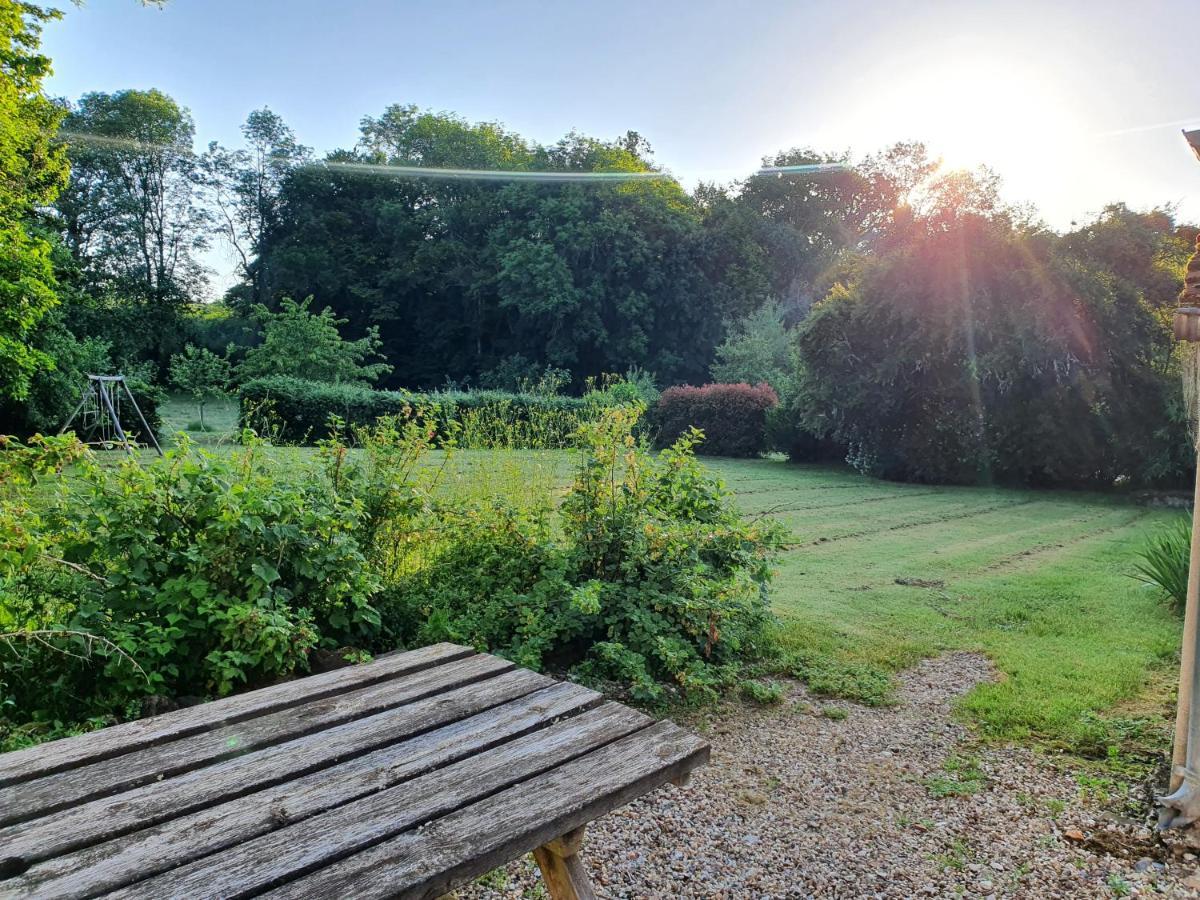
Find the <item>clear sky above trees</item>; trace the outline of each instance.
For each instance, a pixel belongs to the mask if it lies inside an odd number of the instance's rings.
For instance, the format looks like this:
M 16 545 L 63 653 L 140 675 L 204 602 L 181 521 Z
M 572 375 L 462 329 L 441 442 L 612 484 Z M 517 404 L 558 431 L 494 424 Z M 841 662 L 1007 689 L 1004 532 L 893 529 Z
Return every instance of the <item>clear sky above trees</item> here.
M 650 139 L 659 160 L 691 186 L 696 179 L 728 180 L 745 176 L 764 155 L 798 144 L 865 154 L 905 139 L 921 139 L 956 163 L 989 162 L 1005 179 L 1009 200 L 1034 201 L 1052 225 L 1062 229 L 1118 198 L 1138 208 L 1180 201 L 1183 219 L 1200 217 L 1200 171 L 1178 138 L 1178 120 L 1200 119 L 1200 93 L 1189 69 L 1193 55 L 1182 39 L 1196 13 L 1188 0 L 1150 0 L 1140 3 L 1020 0 L 920 0 L 899 5 L 881 0 L 815 0 L 757 8 L 715 0 L 544 4 L 533 2 L 482 4 L 458 0 L 435 4 L 350 0 L 335 4 L 302 0 L 177 0 L 162 10 L 146 9 L 134 0 L 97 0 L 80 9 L 65 3 L 66 19 L 47 29 L 45 46 L 57 69 L 49 90 L 73 98 L 88 90 L 158 87 L 192 110 L 199 148 L 212 139 L 237 147 L 246 113 L 268 104 L 319 154 L 349 143 L 360 119 L 396 102 L 454 111 L 471 120 L 499 120 L 521 134 L 548 142 L 575 127 L 586 134 L 615 137 L 634 127 Z

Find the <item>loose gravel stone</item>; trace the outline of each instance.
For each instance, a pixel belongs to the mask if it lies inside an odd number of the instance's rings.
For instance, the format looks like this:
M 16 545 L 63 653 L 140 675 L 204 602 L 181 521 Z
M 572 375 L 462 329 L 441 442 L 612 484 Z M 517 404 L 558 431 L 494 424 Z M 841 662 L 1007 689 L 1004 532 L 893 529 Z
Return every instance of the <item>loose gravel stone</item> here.
M 666 787 L 590 825 L 583 853 L 599 898 L 829 898 L 989 897 L 1082 898 L 1133 896 L 1200 897 L 1200 876 L 1193 854 L 1180 845 L 1163 844 L 1146 825 L 1084 797 L 1070 769 L 1026 748 L 978 745 L 950 713 L 955 698 L 995 675 L 986 658 L 956 652 L 921 663 L 903 675 L 896 706 L 880 709 L 815 700 L 800 683 L 790 683 L 786 702 L 766 710 L 734 703 L 680 723 L 704 732 L 712 744 L 711 764 L 695 772 L 688 787 Z M 527 857 L 457 892 L 463 898 L 545 897 L 536 868 Z M 831 705 L 848 713 L 843 719 L 821 714 Z

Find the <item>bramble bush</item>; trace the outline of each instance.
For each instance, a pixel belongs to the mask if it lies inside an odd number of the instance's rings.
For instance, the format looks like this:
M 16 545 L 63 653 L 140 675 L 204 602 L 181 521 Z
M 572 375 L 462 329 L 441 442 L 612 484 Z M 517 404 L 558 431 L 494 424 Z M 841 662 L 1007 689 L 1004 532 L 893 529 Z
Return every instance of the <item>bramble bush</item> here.
M 779 401 L 776 392 L 767 384 L 761 383 L 753 386 L 746 384 L 710 384 L 700 387 L 686 385 L 669 388 L 663 392 L 650 417 L 651 427 L 657 430 L 660 445 L 669 446 L 694 428 L 704 433 L 698 452 L 708 455 L 736 457 L 753 457 L 767 449 L 767 414 Z
M 216 696 L 307 672 L 313 651 L 347 647 L 374 652 L 451 638 L 537 668 L 570 669 L 580 679 L 621 685 L 643 701 L 663 698 L 665 681 L 690 698 L 735 682 L 743 660 L 763 652 L 770 642 L 766 596 L 770 557 L 779 540 L 776 525 L 742 520 L 723 487 L 702 469 L 693 455 L 694 431 L 660 454 L 650 454 L 632 435 L 641 407 L 612 407 L 579 430 L 583 449 L 574 482 L 563 496 L 547 488 L 536 501 L 514 492 L 483 498 L 445 490 L 442 481 L 452 458 L 437 409 L 409 407 L 366 428 L 337 423 L 314 454 L 275 450 L 248 431 L 234 452 L 199 449 L 184 439 L 163 458 L 103 465 L 72 436 L 0 443 L 0 748 L 58 735 L 84 721 L 107 722 L 137 715 L 147 699 Z
M 6 504 L 0 536 L 0 590 L 6 599 L 2 632 L 43 631 L 47 639 L 0 647 L 0 688 L 19 718 L 47 721 L 124 714 L 144 696 L 218 695 L 306 670 L 308 652 L 320 645 L 360 644 L 378 631 L 379 615 L 369 602 L 380 581 L 368 565 L 360 537 L 368 511 L 361 497 L 341 487 L 331 454 L 323 453 L 289 466 L 275 465 L 255 439 L 230 457 L 190 447 L 185 439 L 159 464 L 102 465 L 69 438 L 6 449 L 0 459 Z M 49 477 L 21 457 L 37 457 L 37 448 L 72 460 L 70 476 Z M 74 652 L 90 638 L 105 642 L 88 655 Z
M 702 468 L 693 454 L 700 435 L 693 430 L 656 455 L 646 450 L 633 436 L 638 407 L 610 409 L 600 420 L 581 427 L 582 454 L 576 474 L 556 518 L 549 508 L 521 509 L 498 500 L 455 511 L 445 538 L 412 575 L 393 584 L 387 604 L 405 641 L 458 640 L 500 652 L 525 666 L 569 669 L 582 680 L 623 684 L 637 700 L 663 699 L 665 681 L 685 696 L 705 696 L 735 680 L 741 660 L 764 652 L 767 644 L 769 561 L 781 538 L 773 521 L 743 521 L 722 484 Z

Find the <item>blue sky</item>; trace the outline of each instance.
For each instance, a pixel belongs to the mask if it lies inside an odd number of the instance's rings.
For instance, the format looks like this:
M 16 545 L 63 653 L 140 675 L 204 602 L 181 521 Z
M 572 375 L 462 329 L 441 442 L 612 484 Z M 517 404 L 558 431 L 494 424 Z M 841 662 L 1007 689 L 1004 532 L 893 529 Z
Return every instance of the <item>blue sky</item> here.
M 246 113 L 265 104 L 284 116 L 302 141 L 321 152 L 353 144 L 359 119 L 397 101 L 499 122 L 528 137 L 550 142 L 573 128 L 603 138 L 635 128 L 650 140 L 659 161 L 690 186 L 698 179 L 726 181 L 748 174 L 767 153 L 798 145 L 866 153 L 903 139 L 922 139 L 956 166 L 988 160 L 1006 180 L 1009 199 L 1034 203 L 1049 223 L 1062 228 L 1118 198 L 1138 207 L 1176 203 L 1184 216 L 1200 220 L 1200 165 L 1187 152 L 1178 131 L 1182 121 L 1200 126 L 1200 79 L 1192 37 L 1200 24 L 1200 4 L 1186 0 L 954 0 L 819 0 L 754 4 L 707 0 L 500 2 L 365 0 L 171 0 L 164 9 L 143 8 L 134 0 L 89 0 L 81 9 L 65 3 L 65 19 L 47 27 L 43 45 L 56 64 L 49 91 L 73 99 L 85 91 L 158 87 L 193 111 L 200 146 L 212 139 L 235 145 Z

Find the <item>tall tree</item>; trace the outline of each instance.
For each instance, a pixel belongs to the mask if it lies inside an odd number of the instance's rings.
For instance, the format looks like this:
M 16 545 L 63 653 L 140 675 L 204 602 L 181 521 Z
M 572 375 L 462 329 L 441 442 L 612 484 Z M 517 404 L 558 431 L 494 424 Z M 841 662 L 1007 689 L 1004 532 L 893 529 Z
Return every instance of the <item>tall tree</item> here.
M 207 274 L 196 255 L 207 246 L 208 218 L 199 194 L 197 161 L 192 147 L 194 128 L 190 114 L 166 94 L 154 89 L 85 94 L 71 109 L 63 125 L 74 172 L 71 183 L 57 204 L 65 240 L 77 260 L 90 291 L 137 304 L 153 335 L 149 353 L 164 363 L 171 350 L 180 310 L 203 290 Z
M 439 385 L 447 378 L 474 379 L 520 355 L 530 365 L 568 367 L 576 378 L 651 364 L 666 380 L 703 378 L 722 325 L 702 264 L 701 215 L 695 203 L 670 179 L 630 182 L 538 180 L 537 173 L 653 173 L 646 142 L 633 132 L 609 143 L 574 134 L 551 146 L 533 144 L 493 123 L 470 123 L 452 116 L 393 105 L 379 117 L 364 119 L 357 148 L 332 154 L 322 166 L 296 167 L 284 181 L 279 222 L 266 236 L 260 261 L 270 270 L 270 294 L 314 295 L 346 316 L 355 335 L 377 324 L 386 354 L 396 367 L 394 382 L 410 386 Z M 533 178 L 412 176 L 413 167 L 526 172 Z
M 847 154 L 826 154 L 807 148 L 796 148 L 763 158 L 764 165 L 784 171 L 752 176 L 741 185 L 736 201 L 756 218 L 757 239 L 765 249 L 772 268 L 771 294 L 781 299 L 787 308 L 803 312 L 829 288 L 828 272 L 844 254 L 866 252 L 891 230 L 897 210 L 902 209 L 915 189 L 930 177 L 936 166 L 920 143 L 900 144 L 853 165 Z
M 19 0 L 0 0 L 0 397 L 22 398 L 28 393 L 31 376 L 52 364 L 48 355 L 30 346 L 29 338 L 38 321 L 55 305 L 55 286 L 48 242 L 31 231 L 31 220 L 35 210 L 53 201 L 67 180 L 68 168 L 64 149 L 53 140 L 64 113 L 45 96 L 42 85 L 50 70 L 50 59 L 38 52 L 41 26 L 60 14 Z
M 298 143 L 293 132 L 278 114 L 264 108 L 250 113 L 241 129 L 246 145 L 243 149 L 230 150 L 213 141 L 200 160 L 201 178 L 212 200 L 214 229 L 233 251 L 237 261 L 238 273 L 245 283 L 250 303 L 265 303 L 264 286 L 269 280 L 264 261 L 259 256 L 263 236 L 278 222 L 281 185 L 290 171 L 310 158 L 310 149 Z

